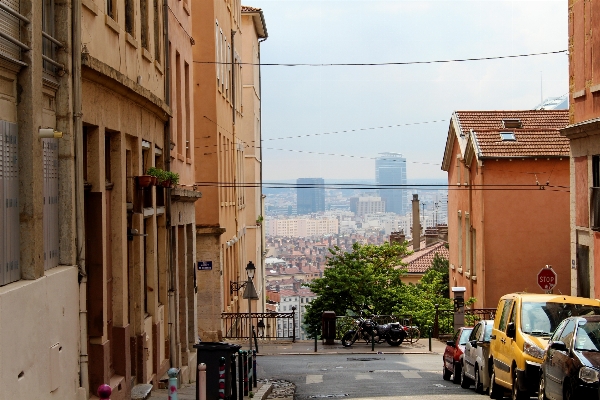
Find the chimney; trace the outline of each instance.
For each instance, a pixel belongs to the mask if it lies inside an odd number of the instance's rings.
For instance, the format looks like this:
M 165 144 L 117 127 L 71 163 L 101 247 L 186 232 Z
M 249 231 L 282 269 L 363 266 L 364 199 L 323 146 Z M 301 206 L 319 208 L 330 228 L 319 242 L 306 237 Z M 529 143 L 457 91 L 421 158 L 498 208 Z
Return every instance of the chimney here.
M 406 239 L 405 240 L 405 235 L 403 231 L 398 231 L 400 232 L 391 232 L 390 237 L 390 243 L 394 243 L 403 244 Z
M 420 217 L 419 210 L 420 206 L 418 196 L 418 194 L 413 194 L 412 206 L 413 222 L 412 226 L 413 246 L 413 251 L 417 251 L 420 250 L 420 231 L 421 233 L 420 224 Z
M 439 241 L 437 228 L 429 228 L 425 229 L 425 242 L 426 242 L 425 246 L 428 247 L 433 244 L 438 242 Z
M 446 242 L 448 241 L 448 226 L 445 224 L 438 224 L 437 228 L 438 236 L 439 240 Z

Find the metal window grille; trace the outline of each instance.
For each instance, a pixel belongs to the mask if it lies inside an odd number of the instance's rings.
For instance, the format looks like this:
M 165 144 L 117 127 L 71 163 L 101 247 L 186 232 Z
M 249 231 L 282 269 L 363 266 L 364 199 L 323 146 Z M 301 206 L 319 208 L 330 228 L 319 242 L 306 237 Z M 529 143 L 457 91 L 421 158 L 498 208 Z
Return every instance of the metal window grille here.
M 58 251 L 59 247 L 58 242 L 58 139 L 42 139 L 43 151 L 43 219 L 44 243 L 44 269 L 47 270 L 58 266 Z
M 18 128 L 16 124 L 11 123 L 4 121 L 0 121 L 0 200 L 1 204 L 0 221 L 0 262 L 0 286 L 16 281 L 20 279 L 19 250 L 19 242 L 20 230 L 19 226 L 18 185 L 18 177 L 17 138 Z
M 0 32 L 9 36 L 20 41 L 20 23 L 19 19 L 3 10 L 0 10 Z M 0 38 L 0 54 L 19 61 L 21 58 L 21 50 L 19 46 L 3 38 Z M 0 0 L 0 3 L 19 13 L 20 11 L 20 0 Z

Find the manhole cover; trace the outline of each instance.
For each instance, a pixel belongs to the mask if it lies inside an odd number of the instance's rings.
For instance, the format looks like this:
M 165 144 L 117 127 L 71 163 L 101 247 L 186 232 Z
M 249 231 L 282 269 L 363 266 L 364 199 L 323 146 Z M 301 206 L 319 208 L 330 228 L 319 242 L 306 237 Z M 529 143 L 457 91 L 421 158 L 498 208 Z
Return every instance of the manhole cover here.
M 347 358 L 347 361 L 370 361 L 381 360 L 385 360 L 385 358 L 379 357 L 361 357 L 357 358 Z
M 348 394 L 326 394 L 322 395 L 312 395 L 308 397 L 310 398 L 334 398 L 347 397 L 350 395 Z

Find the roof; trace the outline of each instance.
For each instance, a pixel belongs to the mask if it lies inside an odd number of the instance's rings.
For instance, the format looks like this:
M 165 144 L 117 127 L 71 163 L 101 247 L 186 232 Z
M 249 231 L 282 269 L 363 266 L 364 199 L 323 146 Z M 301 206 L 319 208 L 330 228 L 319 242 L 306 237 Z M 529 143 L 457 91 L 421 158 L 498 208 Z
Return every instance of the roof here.
M 267 39 L 268 35 L 267 30 L 266 23 L 262 9 L 249 6 L 242 5 L 241 10 L 243 14 L 248 14 L 252 15 L 255 27 L 259 38 Z
M 561 135 L 557 129 L 553 130 L 543 130 L 505 129 L 499 130 L 473 131 L 473 136 L 479 151 L 478 158 L 526 157 L 547 156 L 569 156 L 569 139 Z M 504 131 L 508 131 L 513 132 L 516 139 L 515 141 L 503 141 L 499 135 Z
M 439 242 L 415 252 L 401 260 L 407 265 L 406 268 L 408 273 L 424 273 L 431 267 L 434 257 L 437 253 L 447 259 L 449 258 L 449 251 L 446 247 L 444 242 Z
M 569 156 L 569 142 L 564 140 L 560 139 L 559 131 L 567 126 L 569 121 L 568 110 L 541 110 L 497 111 L 455 111 L 452 116 L 449 127 L 442 165 L 442 170 L 448 171 L 452 160 L 453 149 L 456 142 L 460 148 L 459 152 L 469 164 L 474 156 L 478 159 L 487 157 L 494 158 L 505 157 L 516 158 Z M 511 132 L 515 134 L 516 141 L 501 141 L 499 132 Z M 503 121 L 508 119 L 519 120 L 521 126 L 517 128 L 504 127 Z

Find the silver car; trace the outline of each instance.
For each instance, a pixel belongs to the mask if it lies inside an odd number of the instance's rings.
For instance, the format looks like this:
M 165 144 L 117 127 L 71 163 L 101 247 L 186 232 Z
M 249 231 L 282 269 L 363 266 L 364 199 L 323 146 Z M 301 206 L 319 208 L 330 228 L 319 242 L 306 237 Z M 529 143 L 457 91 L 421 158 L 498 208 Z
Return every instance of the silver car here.
M 494 320 L 482 320 L 477 323 L 473 329 L 465 346 L 463 361 L 463 365 L 461 371 L 461 387 L 468 388 L 474 384 L 476 392 L 483 393 L 488 390 L 490 382 L 489 364 L 490 354 L 490 338 L 492 331 Z

